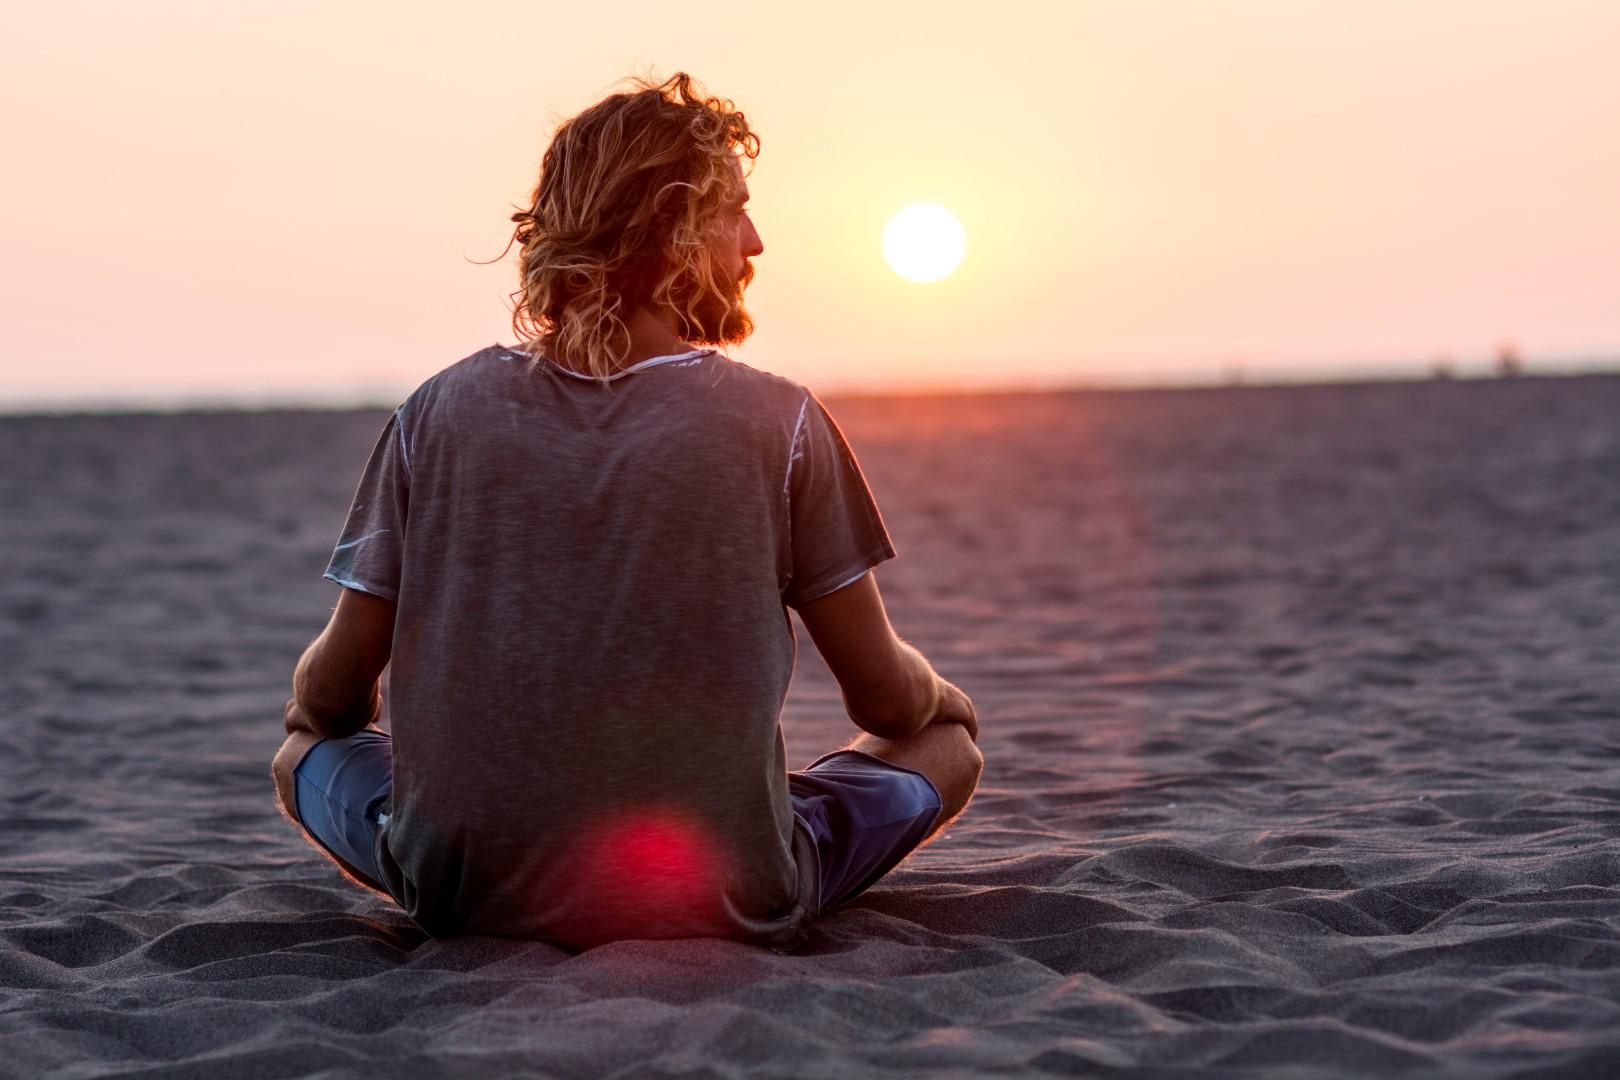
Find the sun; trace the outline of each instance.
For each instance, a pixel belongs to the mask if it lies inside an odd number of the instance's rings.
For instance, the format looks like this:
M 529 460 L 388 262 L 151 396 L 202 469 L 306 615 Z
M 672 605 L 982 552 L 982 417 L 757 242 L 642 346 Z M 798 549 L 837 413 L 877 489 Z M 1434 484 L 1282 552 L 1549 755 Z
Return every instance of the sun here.
M 930 201 L 906 206 L 891 217 L 883 232 L 882 251 L 889 266 L 900 276 L 917 283 L 938 281 L 953 272 L 962 260 L 966 245 L 965 231 L 959 221 L 948 209 Z

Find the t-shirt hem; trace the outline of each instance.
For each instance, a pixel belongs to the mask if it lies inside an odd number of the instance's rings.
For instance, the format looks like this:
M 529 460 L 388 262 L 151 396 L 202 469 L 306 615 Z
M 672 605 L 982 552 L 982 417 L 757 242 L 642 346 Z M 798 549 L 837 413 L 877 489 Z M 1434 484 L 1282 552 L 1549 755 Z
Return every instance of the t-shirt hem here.
M 332 571 L 323 574 L 324 579 L 346 588 L 376 596 L 397 603 L 398 597 L 397 590 L 375 584 L 344 578 Z
M 828 576 L 815 584 L 801 589 L 791 590 L 791 598 L 785 598 L 785 602 L 796 609 L 806 603 L 837 591 L 853 583 L 872 569 L 895 556 L 896 552 L 891 544 L 884 545 L 867 553 L 856 563 L 851 564 L 839 573 Z

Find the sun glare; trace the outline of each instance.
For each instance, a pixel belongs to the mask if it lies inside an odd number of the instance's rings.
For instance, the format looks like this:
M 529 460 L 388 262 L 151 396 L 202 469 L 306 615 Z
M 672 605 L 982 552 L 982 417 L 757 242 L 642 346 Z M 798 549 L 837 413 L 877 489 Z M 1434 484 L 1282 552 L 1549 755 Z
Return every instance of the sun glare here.
M 953 272 L 963 259 L 966 243 L 965 232 L 957 218 L 947 209 L 937 204 L 925 202 L 911 205 L 899 210 L 889 221 L 882 236 L 882 250 L 887 263 L 899 276 L 918 283 L 938 281 Z

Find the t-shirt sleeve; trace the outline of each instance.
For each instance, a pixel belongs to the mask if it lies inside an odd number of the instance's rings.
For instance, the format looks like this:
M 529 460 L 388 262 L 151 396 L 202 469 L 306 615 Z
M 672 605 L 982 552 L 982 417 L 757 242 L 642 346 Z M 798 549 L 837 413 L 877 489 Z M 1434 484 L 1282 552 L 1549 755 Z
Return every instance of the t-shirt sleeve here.
M 790 577 L 783 593 L 784 602 L 794 608 L 846 586 L 896 553 L 866 479 L 849 444 L 828 411 L 814 395 L 807 395 L 794 430 L 787 477 L 791 563 Z
M 396 411 L 384 428 L 365 467 L 341 535 L 323 577 L 342 586 L 397 601 L 400 582 L 409 493 L 409 464 L 400 412 Z

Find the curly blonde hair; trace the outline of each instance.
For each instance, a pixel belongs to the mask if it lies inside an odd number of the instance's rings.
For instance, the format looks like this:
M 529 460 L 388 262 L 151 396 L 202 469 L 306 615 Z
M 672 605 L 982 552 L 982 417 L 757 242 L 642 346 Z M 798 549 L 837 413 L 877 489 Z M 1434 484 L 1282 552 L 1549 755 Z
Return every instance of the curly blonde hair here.
M 622 366 L 631 344 L 626 319 L 640 306 L 674 311 L 680 337 L 701 344 L 719 344 L 744 339 L 753 326 L 739 303 L 726 328 L 715 326 L 714 297 L 739 296 L 739 285 L 716 266 L 709 244 L 721 222 L 721 211 L 740 200 L 739 158 L 756 159 L 760 140 L 730 100 L 708 96 L 685 72 L 660 83 L 637 77 L 632 91 L 614 94 L 560 125 L 545 155 L 530 207 L 513 214 L 515 243 L 520 246 L 520 287 L 514 294 L 513 326 L 523 352 L 536 359 L 547 353 L 582 358 L 588 374 L 603 381 Z

